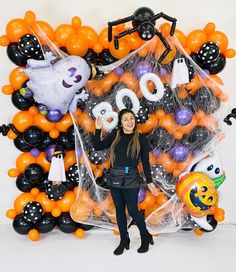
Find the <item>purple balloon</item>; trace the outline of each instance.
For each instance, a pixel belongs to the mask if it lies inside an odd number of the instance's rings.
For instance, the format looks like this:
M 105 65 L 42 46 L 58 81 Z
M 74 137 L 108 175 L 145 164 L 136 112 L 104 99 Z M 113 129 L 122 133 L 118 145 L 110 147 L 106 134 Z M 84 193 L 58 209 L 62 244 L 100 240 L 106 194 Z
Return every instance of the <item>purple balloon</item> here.
M 53 153 L 54 153 L 56 145 L 54 144 L 52 145 L 50 145 L 46 148 L 45 153 L 46 159 L 50 162 L 51 162 Z
M 140 61 L 136 67 L 134 72 L 137 78 L 140 79 L 143 75 L 147 73 L 152 72 L 152 69 L 149 63 L 145 61 L 141 61 L 141 63 Z
M 76 153 L 76 150 L 74 150 L 75 157 L 77 155 L 79 158 L 83 153 L 83 152 L 81 148 L 78 148 Z
M 174 115 L 175 120 L 178 125 L 182 125 L 183 126 L 189 124 L 191 122 L 193 114 L 191 110 L 187 108 L 181 108 L 183 109 L 179 109 Z
M 153 150 L 153 155 L 157 158 L 160 154 L 161 153 L 160 149 L 155 148 L 157 149 Z
M 167 72 L 164 68 L 160 67 L 159 74 L 160 77 L 162 77 L 168 74 L 167 73 Z
M 117 69 L 116 67 L 114 71 L 117 76 L 122 76 L 124 73 L 124 69 L 120 67 L 117 67 Z
M 178 144 L 172 149 L 171 154 L 171 155 L 174 161 L 181 162 L 185 161 L 188 157 L 189 153 L 189 150 L 185 146 L 181 144 Z
M 145 192 L 143 188 L 141 187 L 138 194 L 138 203 L 142 202 L 144 200 L 145 196 Z
M 33 148 L 32 150 L 31 148 L 30 154 L 34 157 L 38 157 L 40 153 L 40 152 L 37 148 Z
M 51 122 L 58 122 L 63 116 L 63 114 L 58 110 L 49 110 L 47 114 L 46 113 L 46 118 Z

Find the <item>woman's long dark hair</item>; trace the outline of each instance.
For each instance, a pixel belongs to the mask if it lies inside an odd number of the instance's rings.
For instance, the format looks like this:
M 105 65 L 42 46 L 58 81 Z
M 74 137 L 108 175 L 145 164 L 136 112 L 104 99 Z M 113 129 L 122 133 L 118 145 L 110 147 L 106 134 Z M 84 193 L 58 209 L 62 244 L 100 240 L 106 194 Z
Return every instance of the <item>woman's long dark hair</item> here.
M 139 133 L 137 129 L 137 120 L 135 115 L 132 110 L 128 109 L 123 109 L 119 112 L 118 119 L 118 127 L 116 137 L 111 146 L 110 151 L 111 164 L 113 167 L 115 158 L 114 150 L 122 135 L 123 133 L 124 135 L 123 129 L 121 123 L 122 116 L 126 113 L 130 113 L 134 116 L 135 120 L 134 134 L 128 146 L 127 150 L 127 154 L 128 156 L 130 152 L 131 158 L 138 158 L 140 151 Z

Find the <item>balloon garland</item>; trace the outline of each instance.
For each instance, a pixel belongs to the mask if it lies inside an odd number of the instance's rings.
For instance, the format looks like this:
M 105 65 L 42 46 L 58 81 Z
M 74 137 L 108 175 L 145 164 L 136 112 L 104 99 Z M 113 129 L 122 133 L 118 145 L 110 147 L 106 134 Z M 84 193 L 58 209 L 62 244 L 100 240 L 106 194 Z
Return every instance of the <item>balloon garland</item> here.
M 147 133 L 152 151 L 150 157 L 153 179 L 161 190 L 156 198 L 144 188 L 139 189 L 139 208 L 144 212 L 147 224 L 152 233 L 171 232 L 181 229 L 193 229 L 197 235 L 214 230 L 219 222 L 224 221 L 224 210 L 218 207 L 218 197 L 217 188 L 225 179 L 220 160 L 214 150 L 214 144 L 221 139 L 219 110 L 228 99 L 222 87 L 223 82 L 217 74 L 223 70 L 226 64 L 226 58 L 235 57 L 235 50 L 228 48 L 228 38 L 223 32 L 216 30 L 214 23 L 209 23 L 202 29 L 195 30 L 187 35 L 167 23 L 162 24 L 158 29 L 152 28 L 159 35 L 146 39 L 141 32 L 134 32 L 121 21 L 111 23 L 98 33 L 91 27 L 82 25 L 81 19 L 77 16 L 73 17 L 70 24 L 61 24 L 55 30 L 46 22 L 36 20 L 36 15 L 31 11 L 27 11 L 23 19 L 19 18 L 12 19 L 6 26 L 6 34 L 0 37 L 0 45 L 6 47 L 8 57 L 17 67 L 12 70 L 9 76 L 9 84 L 2 86 L 3 93 L 11 96 L 13 105 L 19 110 L 12 119 L 12 123 L 0 126 L 0 133 L 14 141 L 15 147 L 23 153 L 16 159 L 16 167 L 9 170 L 8 175 L 16 180 L 16 186 L 22 193 L 16 198 L 13 209 L 7 210 L 7 216 L 13 220 L 13 229 L 20 234 L 27 234 L 32 241 L 38 240 L 41 233 L 51 232 L 56 225 L 64 233 L 74 233 L 79 239 L 94 225 L 115 229 L 115 211 L 107 185 L 110 164 L 108 152 L 95 151 L 89 138 L 95 129 L 94 120 L 99 115 L 103 116 L 105 128 L 109 131 L 115 128 L 117 123 L 117 112 L 123 108 L 131 108 L 137 116 L 140 132 Z M 49 78 L 54 79 L 53 73 L 60 76 L 63 67 L 67 72 L 67 78 L 62 83 L 65 90 L 78 83 L 68 99 L 68 93 L 65 94 L 65 102 L 61 107 L 53 108 L 62 94 L 53 93 L 45 97 L 44 89 L 54 82 L 49 82 Z M 47 175 L 58 145 L 65 165 L 66 181 L 55 191 Z M 46 67 L 48 79 L 44 82 L 39 72 Z M 69 106 L 74 109 L 74 117 L 68 113 Z M 162 17 L 177 20 L 159 13 L 156 19 Z M 171 49 L 166 52 L 164 46 L 167 41 Z M 82 77 L 76 72 L 82 67 L 83 73 Z M 161 34 L 163 44 L 157 39 Z M 56 58 L 50 53 L 56 51 Z M 69 104 L 74 96 L 78 98 Z M 55 84 L 61 83 L 56 77 Z M 135 12 L 145 12 L 142 8 Z M 58 84 L 55 90 L 61 88 Z

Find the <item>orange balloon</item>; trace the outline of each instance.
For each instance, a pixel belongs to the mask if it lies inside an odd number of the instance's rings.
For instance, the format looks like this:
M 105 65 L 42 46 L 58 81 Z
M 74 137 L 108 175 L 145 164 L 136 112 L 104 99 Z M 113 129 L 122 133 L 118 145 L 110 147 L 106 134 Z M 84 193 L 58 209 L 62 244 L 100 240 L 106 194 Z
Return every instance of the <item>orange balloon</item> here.
M 138 205 L 139 209 L 144 210 L 153 205 L 154 205 L 156 200 L 154 195 L 152 195 L 152 193 L 147 191 L 145 195 L 145 196 L 144 200 L 140 203 Z
M 21 194 L 15 199 L 14 204 L 14 208 L 17 213 L 17 214 L 21 214 L 22 212 L 22 211 L 27 204 L 29 202 L 34 201 L 34 196 L 30 193 L 23 193 Z
M 75 151 L 67 151 L 64 159 L 65 170 L 67 171 L 70 167 L 71 166 L 76 163 L 76 158 L 74 152 Z
M 92 118 L 91 118 L 87 112 L 83 112 L 80 116 L 78 120 L 79 125 L 88 133 L 94 133 L 95 131 L 95 123 Z
M 83 56 L 87 53 L 88 47 L 88 42 L 84 36 L 83 35 L 75 34 L 71 34 L 67 40 L 66 41 L 66 48 L 69 54 L 72 55 Z
M 35 229 L 31 229 L 28 233 L 28 238 L 29 236 L 30 240 L 35 241 L 39 240 L 40 236 L 40 233 Z
M 114 72 L 111 72 L 108 74 L 102 79 L 98 81 L 99 85 L 103 90 L 104 92 L 109 91 L 113 84 L 117 82 L 119 78 Z
M 93 171 L 95 178 L 100 177 L 103 175 L 103 170 L 100 168 L 95 168 Z
M 48 39 L 51 41 L 54 41 L 54 31 L 53 29 L 47 22 L 43 21 L 36 21 L 36 24 L 32 25 L 31 28 L 33 32 L 39 39 L 42 44 L 47 44 L 48 42 L 47 38 Z M 45 36 L 46 34 L 46 38 Z
M 61 209 L 57 207 L 55 207 L 54 209 L 53 207 L 51 214 L 55 217 L 59 217 L 61 214 Z
M 176 29 L 174 34 L 175 36 L 178 40 L 182 46 L 183 47 L 185 47 L 187 43 L 187 39 L 183 32 L 177 29 Z
M 80 18 L 81 17 L 76 16 L 72 18 L 72 27 L 77 30 L 78 29 L 81 27 L 82 22 Z
M 158 119 L 155 114 L 149 114 L 149 118 L 147 119 L 145 123 L 138 125 L 138 130 L 142 132 L 143 133 L 147 133 L 149 132 L 156 127 L 158 123 Z
M 204 232 L 202 230 L 198 229 L 194 229 L 194 233 L 198 236 L 200 236 L 204 234 Z
M 7 35 L 3 35 L 1 36 L 0 37 L 0 46 L 8 46 L 10 43 L 10 41 Z
M 97 54 L 98 54 L 102 52 L 103 50 L 103 46 L 100 42 L 96 42 L 95 44 L 94 42 L 93 49 Z
M 49 161 L 46 159 L 45 152 L 40 152 L 39 156 L 36 157 L 36 163 L 40 165 L 43 169 L 45 172 L 49 172 L 50 168 L 50 164 L 51 165 Z
M 16 161 L 16 165 L 17 169 L 20 173 L 23 173 L 24 172 L 26 167 L 31 164 L 36 163 L 36 158 L 32 156 L 31 156 L 30 152 L 25 152 L 21 154 L 18 157 Z
M 228 46 L 228 40 L 227 36 L 222 32 L 220 31 L 216 31 L 214 32 L 208 36 L 208 41 L 211 41 L 215 43 L 219 46 L 220 50 L 221 53 L 223 54 L 226 50 Z
M 10 85 L 4 85 L 2 88 L 2 92 L 7 95 L 11 95 L 14 91 L 14 88 Z
M 76 34 L 76 32 L 75 30 L 71 25 L 67 24 L 62 24 L 58 26 L 55 31 L 55 40 L 62 46 L 66 46 L 66 43 L 69 37 L 72 35 Z
M 159 119 L 159 126 L 160 126 L 166 129 L 170 134 L 174 135 L 175 132 L 177 128 L 176 124 L 174 120 L 174 117 L 173 116 L 169 114 L 165 114 L 165 116 L 160 118 Z
M 156 198 L 156 203 L 159 207 L 165 204 L 168 200 L 167 196 L 163 193 L 161 193 L 157 195 Z
M 135 92 L 136 92 L 138 84 L 138 81 L 134 74 L 131 72 L 126 72 L 120 77 L 119 81 L 125 83 L 129 89 L 130 89 Z
M 166 153 L 162 153 L 158 156 L 157 161 L 157 163 L 162 165 L 166 170 L 166 171 L 170 173 L 173 172 L 176 166 L 176 164 L 172 159 L 170 155 L 171 154 Z
M 12 140 L 14 140 L 18 137 L 17 136 L 12 130 L 9 130 L 7 134 L 7 137 Z
M 45 212 L 51 212 L 56 206 L 56 202 L 53 201 L 48 198 L 45 192 L 41 192 L 36 198 L 35 201 L 39 202 L 42 205 L 44 213 Z
M 6 212 L 6 216 L 10 219 L 14 219 L 16 217 L 17 213 L 15 209 L 11 209 Z
M 36 197 L 40 192 L 38 188 L 32 188 L 30 192 L 32 195 Z
M 195 52 L 199 50 L 199 49 L 203 44 L 207 42 L 207 34 L 202 30 L 193 30 L 187 37 L 187 47 L 193 52 Z
M 102 44 L 105 49 L 109 48 L 110 46 L 110 45 L 113 41 L 111 43 L 109 42 L 108 41 L 108 28 L 104 28 L 99 34 L 98 39 L 98 41 Z M 117 36 L 117 31 L 114 29 L 112 29 L 112 36 L 113 38 L 116 34 Z
M 27 26 L 31 27 L 35 24 L 36 18 L 36 14 L 32 11 L 28 10 L 30 11 L 26 11 L 24 18 L 24 20 Z
M 91 211 L 90 208 L 87 204 L 88 203 L 81 202 L 77 203 L 76 201 L 72 206 L 70 210 L 70 214 L 71 216 L 74 221 L 78 221 L 82 222 L 88 219 L 89 216 Z
M 98 217 L 102 215 L 103 211 L 97 207 L 96 206 L 93 208 L 93 212 L 96 217 Z
M 17 18 L 12 20 L 7 24 L 6 29 L 6 33 L 9 40 L 13 42 L 18 42 L 19 38 L 20 38 L 24 35 L 30 33 L 30 32 L 26 24 L 23 19 L 22 19 Z
M 52 129 L 55 128 L 55 124 L 52 122 L 48 121 L 46 117 L 40 113 L 39 113 L 35 115 L 34 118 L 35 125 L 39 127 L 41 129 L 46 132 L 48 132 Z
M 235 57 L 236 53 L 235 49 L 227 49 L 224 53 L 224 54 L 226 58 L 231 58 Z
M 58 138 L 59 136 L 59 131 L 56 129 L 54 128 L 49 131 L 49 136 L 54 139 Z
M 24 130 L 30 126 L 32 126 L 34 122 L 34 118 L 33 117 L 29 112 L 25 111 L 21 111 L 17 113 L 16 113 L 14 117 L 12 122 L 16 129 L 20 132 L 24 132 Z
M 73 192 L 71 191 L 67 191 L 63 197 L 63 198 L 57 201 L 56 203 L 57 207 L 61 209 L 62 212 L 68 212 L 70 209 L 75 200 L 75 196 Z
M 38 108 L 35 106 L 31 106 L 29 109 L 29 113 L 33 115 L 35 115 L 39 113 Z
M 94 44 L 98 41 L 98 35 L 96 31 L 91 27 L 87 26 L 82 26 L 78 29 L 77 33 L 82 35 L 83 36 L 87 39 L 88 45 L 89 48 L 93 48 Z
M 62 132 L 66 132 L 68 128 L 72 125 L 73 125 L 73 122 L 69 113 L 66 113 L 60 121 L 56 123 L 56 129 Z
M 215 30 L 215 24 L 213 22 L 209 22 L 209 24 L 208 22 L 204 28 L 204 31 L 207 35 L 212 34 Z
M 85 234 L 85 231 L 82 229 L 78 228 L 75 232 L 76 237 L 80 239 L 84 238 Z
M 13 69 L 9 76 L 9 81 L 13 88 L 15 89 L 19 89 L 21 88 L 23 84 L 28 78 L 25 74 L 26 73 L 21 72 L 20 69 L 23 69 L 18 67 Z
M 110 47 L 109 45 L 110 52 L 114 58 L 120 59 L 124 57 L 129 54 L 130 50 L 129 44 L 124 40 L 120 39 L 122 40 L 119 40 L 119 48 L 117 49 L 115 49 L 114 44 L 114 42 L 111 42 Z
M 9 168 L 8 175 L 10 177 L 17 177 L 20 173 L 18 169 L 12 168 L 10 170 Z
M 130 50 L 135 50 L 139 48 L 143 43 L 143 40 L 142 40 L 137 32 L 134 32 L 127 36 L 126 40 L 127 40 Z

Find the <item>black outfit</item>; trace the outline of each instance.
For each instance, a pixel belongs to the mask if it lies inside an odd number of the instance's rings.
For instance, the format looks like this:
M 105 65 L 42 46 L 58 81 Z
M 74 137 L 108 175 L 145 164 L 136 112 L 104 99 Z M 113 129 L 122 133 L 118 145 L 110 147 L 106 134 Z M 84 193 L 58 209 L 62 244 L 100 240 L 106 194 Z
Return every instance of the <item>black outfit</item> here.
M 140 134 L 139 138 L 140 144 L 140 153 L 138 158 L 132 158 L 129 154 L 127 157 L 127 150 L 129 143 L 132 138 L 134 134 L 126 134 L 122 133 L 120 141 L 117 144 L 114 150 L 115 159 L 114 161 L 114 165 L 111 169 L 111 173 L 118 173 L 118 180 L 119 178 L 123 179 L 123 182 L 117 186 L 111 185 L 110 189 L 113 200 L 115 205 L 117 221 L 120 233 L 121 239 L 121 244 L 123 240 L 123 242 L 121 249 L 128 247 L 129 241 L 127 237 L 127 220 L 125 212 L 125 207 L 127 206 L 129 214 L 133 219 L 139 229 L 141 236 L 141 238 L 150 236 L 146 227 L 143 215 L 138 209 L 138 196 L 139 190 L 141 183 L 136 181 L 128 182 L 125 178 L 129 171 L 136 173 L 138 164 L 140 158 L 142 163 L 147 183 L 153 182 L 152 180 L 149 159 L 149 154 L 150 148 L 147 140 L 145 135 Z M 101 130 L 97 129 L 93 138 L 93 142 L 95 150 L 102 150 L 110 147 L 114 140 L 116 136 L 116 130 L 114 130 L 103 140 L 100 139 Z M 118 250 L 119 254 L 113 253 L 117 255 L 122 254 L 123 250 L 121 252 Z

